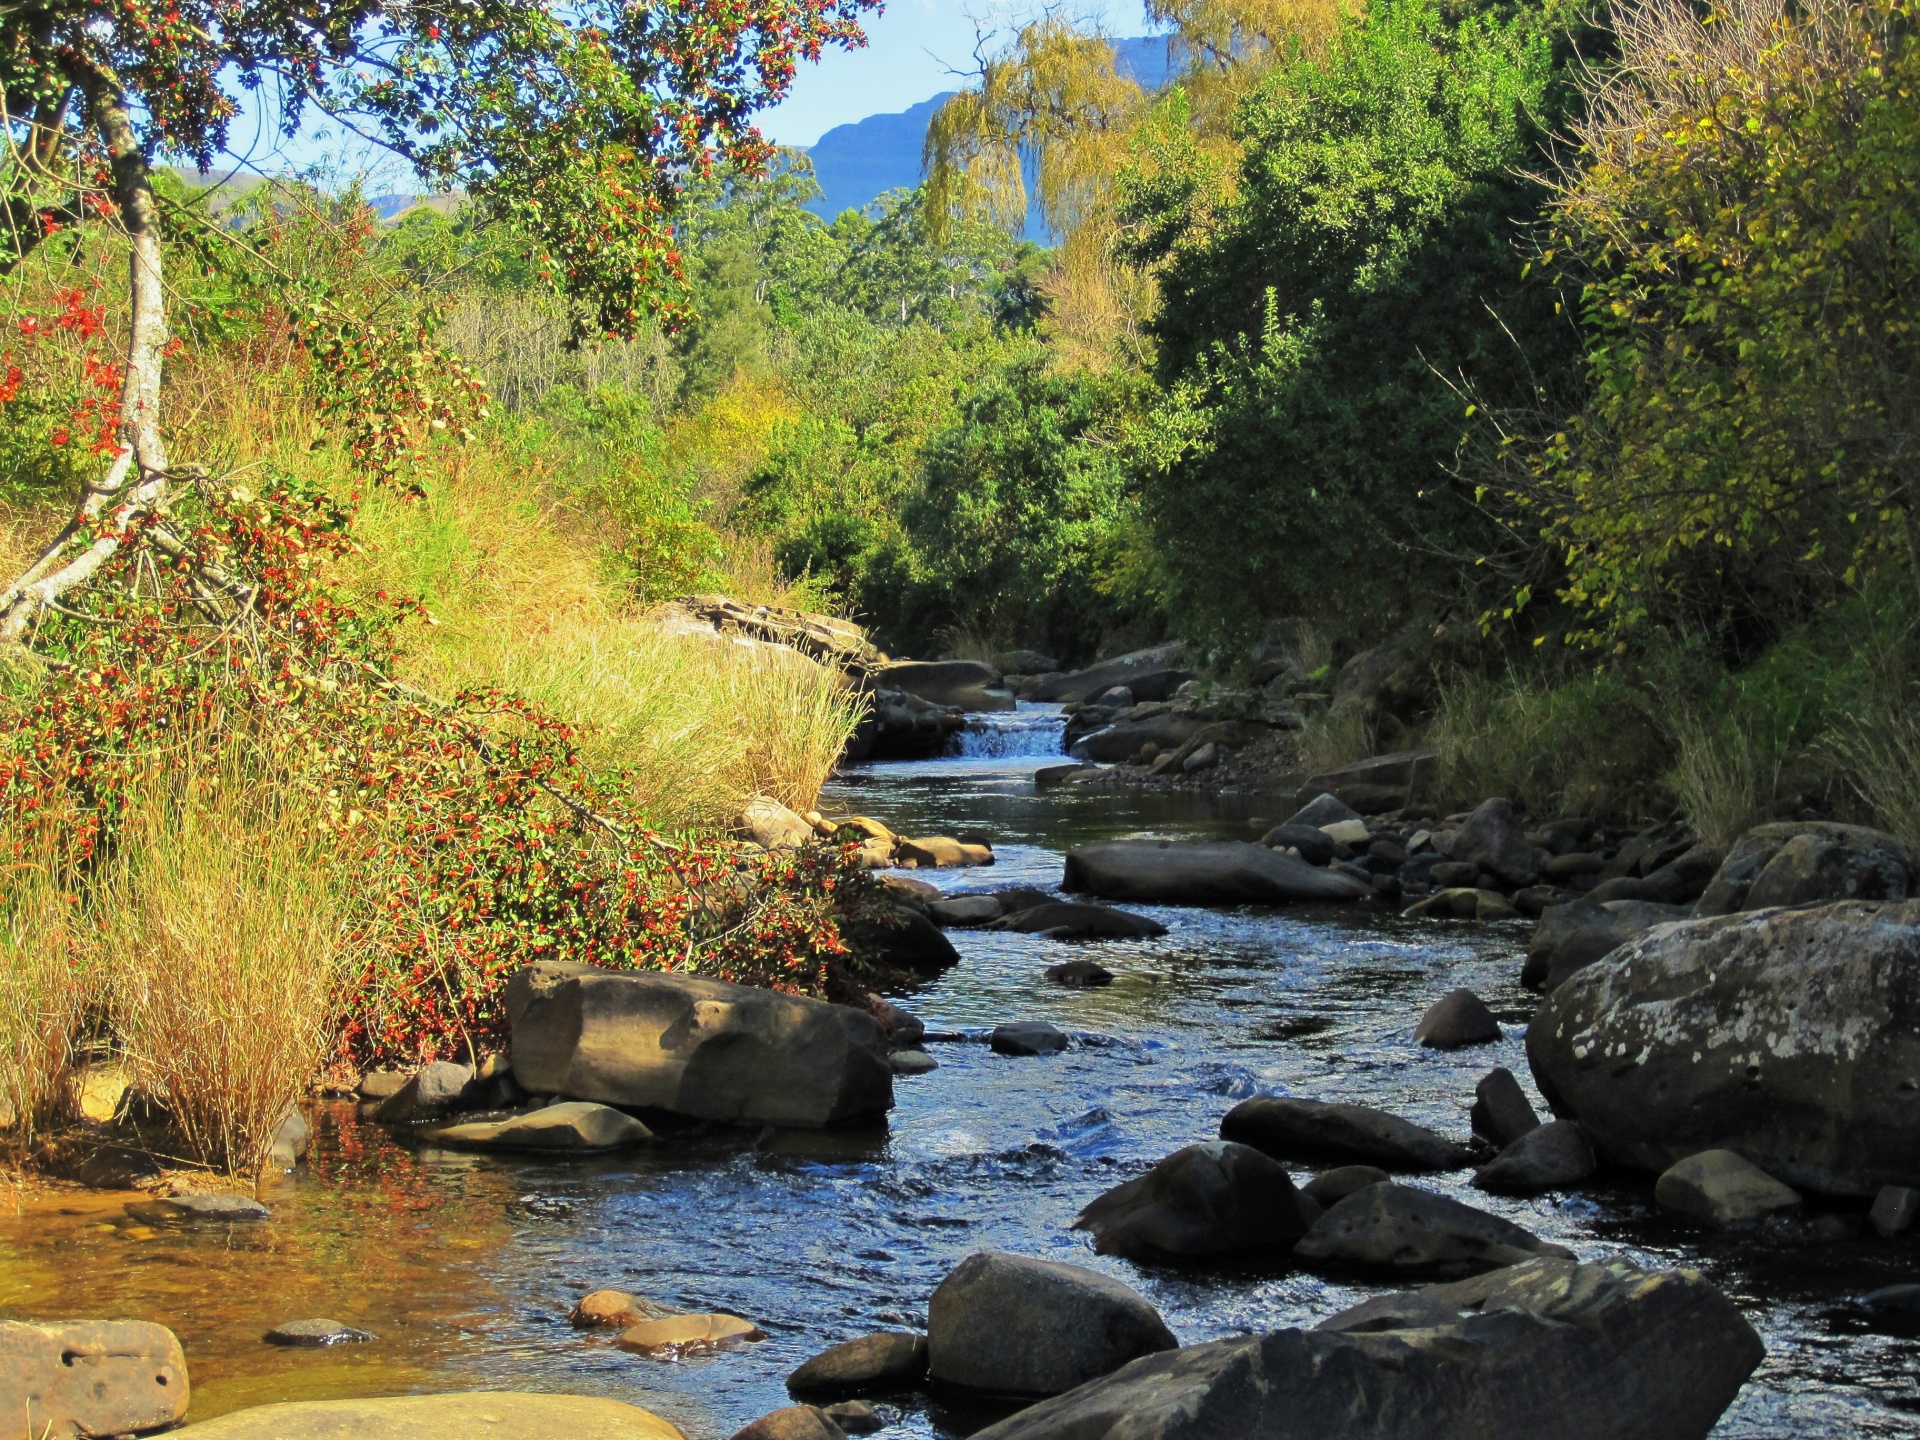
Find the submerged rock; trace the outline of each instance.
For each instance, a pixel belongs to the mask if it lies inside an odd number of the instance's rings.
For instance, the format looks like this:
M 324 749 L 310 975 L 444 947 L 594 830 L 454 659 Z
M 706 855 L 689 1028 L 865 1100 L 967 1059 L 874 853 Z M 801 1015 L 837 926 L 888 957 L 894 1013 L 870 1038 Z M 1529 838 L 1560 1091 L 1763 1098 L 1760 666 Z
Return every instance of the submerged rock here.
M 237 1411 L 175 1431 L 169 1440 L 481 1440 L 672 1440 L 686 1440 L 680 1430 L 651 1412 L 613 1400 L 567 1395 L 485 1392 L 473 1394 L 423 1395 L 270 1404 Z
M 268 1207 L 252 1197 L 229 1192 L 214 1194 L 188 1194 L 154 1197 L 146 1200 L 126 1203 L 127 1214 L 149 1224 L 184 1224 L 256 1222 L 269 1219 L 272 1212 Z
M 29 1325 L 0 1319 L 0 1422 L 0 1433 L 9 1437 L 92 1437 L 158 1430 L 177 1424 L 187 1413 L 190 1396 L 186 1361 L 178 1338 L 164 1326 L 140 1321 L 74 1321 Z
M 641 1121 L 605 1105 L 573 1100 L 497 1121 L 467 1123 L 426 1129 L 422 1137 L 431 1143 L 460 1149 L 518 1151 L 600 1152 L 647 1143 L 654 1135 Z
M 766 1336 L 751 1321 L 726 1313 L 679 1314 L 643 1321 L 624 1330 L 615 1342 L 619 1349 L 655 1358 L 684 1355 L 717 1349 L 730 1344 L 763 1340 Z
M 1387 1182 L 1356 1191 L 1329 1209 L 1294 1247 L 1294 1256 L 1305 1262 L 1388 1275 L 1463 1275 L 1510 1265 L 1541 1255 L 1570 1259 L 1572 1254 L 1501 1218 L 1430 1191 Z
M 1779 1212 L 1799 1207 L 1801 1196 L 1734 1151 L 1718 1148 L 1687 1157 L 1663 1172 L 1656 1183 L 1655 1197 L 1660 1207 L 1712 1226 L 1723 1227 L 1753 1223 Z
M 924 1380 L 928 1366 L 928 1349 L 925 1337 L 908 1332 L 894 1331 L 865 1336 L 833 1346 L 808 1360 L 788 1377 L 787 1385 L 792 1394 L 829 1399 L 914 1388 Z
M 1255 1097 L 1234 1107 L 1221 1122 L 1220 1137 L 1249 1145 L 1277 1159 L 1339 1157 L 1375 1163 L 1389 1170 L 1418 1171 L 1461 1169 L 1472 1163 L 1472 1152 L 1427 1129 L 1388 1112 L 1363 1106 L 1287 1097 Z
M 1072 1227 L 1094 1234 L 1096 1252 L 1140 1259 L 1165 1258 L 1183 1259 L 1291 1247 L 1314 1221 L 1285 1168 L 1254 1148 L 1230 1142 L 1218 1141 L 1186 1147 L 1158 1163 L 1153 1169 L 1104 1193 L 1081 1210 Z
M 1294 856 L 1250 842 L 1185 842 L 1142 840 L 1104 842 L 1077 848 L 1067 854 L 1064 888 L 1110 899 L 1178 905 L 1217 905 L 1354 900 L 1371 893 L 1371 886 L 1343 873 L 1319 869 Z
M 325 1348 L 339 1345 L 369 1343 L 376 1339 L 372 1333 L 349 1326 L 337 1320 L 322 1318 L 285 1322 L 265 1332 L 262 1338 L 268 1344 L 291 1348 Z
M 1011 1056 L 1026 1057 L 1057 1053 L 1068 1048 L 1070 1041 L 1067 1035 L 1051 1024 L 1041 1021 L 1013 1021 L 996 1026 L 990 1036 L 990 1046 L 995 1053 Z
M 1165 935 L 1168 927 L 1151 918 L 1108 906 L 1071 902 L 1049 901 L 1007 915 L 991 923 L 988 929 L 1046 935 L 1054 939 L 1102 938 L 1151 938 Z
M 663 1318 L 678 1313 L 674 1308 L 622 1291 L 608 1289 L 590 1292 L 579 1300 L 569 1313 L 569 1323 L 576 1328 L 611 1328 L 626 1330 L 646 1320 Z
M 1054 983 L 1074 988 L 1102 987 L 1111 984 L 1115 977 L 1112 972 L 1095 962 L 1081 959 L 1050 966 L 1044 972 L 1045 978 Z

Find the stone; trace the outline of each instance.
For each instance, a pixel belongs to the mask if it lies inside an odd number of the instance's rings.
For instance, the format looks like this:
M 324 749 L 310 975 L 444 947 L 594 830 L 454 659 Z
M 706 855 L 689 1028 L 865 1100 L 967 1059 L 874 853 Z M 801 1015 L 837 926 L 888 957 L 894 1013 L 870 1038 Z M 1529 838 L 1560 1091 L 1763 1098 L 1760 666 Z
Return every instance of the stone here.
M 1862 1296 L 1860 1302 L 1863 1307 L 1875 1313 L 1893 1315 L 1920 1314 L 1920 1284 L 1904 1283 L 1885 1287 Z
M 1132 761 L 1144 746 L 1152 744 L 1160 753 L 1154 764 L 1165 765 L 1195 736 L 1204 728 L 1203 721 L 1170 713 L 1160 713 L 1142 717 L 1134 716 L 1105 725 L 1075 739 L 1068 748 L 1068 753 L 1079 761 L 1117 764 Z
M 423 1066 L 399 1090 L 378 1105 L 372 1117 L 377 1123 L 392 1125 L 418 1124 L 439 1118 L 451 1112 L 478 1104 L 482 1093 L 472 1066 L 436 1061 Z
M 730 1440 L 845 1440 L 846 1433 L 820 1409 L 809 1405 L 798 1405 L 781 1408 L 761 1417 L 735 1433 Z
M 377 1070 L 365 1072 L 360 1076 L 355 1092 L 359 1099 L 378 1102 L 389 1098 L 403 1088 L 411 1077 L 409 1072 L 398 1070 Z
M 574 1328 L 615 1328 L 623 1331 L 648 1320 L 661 1319 L 679 1313 L 675 1309 L 627 1292 L 609 1289 L 589 1292 L 575 1304 L 567 1318 Z
M 929 1073 L 939 1068 L 939 1064 L 925 1049 L 907 1048 L 893 1051 L 888 1060 L 894 1074 L 898 1076 L 915 1076 Z
M 1234 1107 L 1221 1121 L 1220 1137 L 1252 1146 L 1278 1160 L 1325 1157 L 1372 1163 L 1393 1171 L 1428 1171 L 1462 1169 L 1472 1162 L 1472 1152 L 1425 1128 L 1387 1112 L 1359 1105 L 1272 1096 L 1251 1098 Z
M 1301 803 L 1295 813 L 1282 823 L 1286 826 L 1301 826 L 1318 829 L 1330 824 L 1365 819 L 1359 812 L 1330 793 L 1322 793 L 1309 800 Z
M 230 1192 L 210 1194 L 186 1194 L 154 1197 L 126 1204 L 126 1212 L 134 1218 L 152 1224 L 252 1223 L 269 1219 L 272 1212 L 267 1206 L 252 1197 Z
M 1448 850 L 1449 857 L 1455 861 L 1473 864 L 1516 887 L 1532 884 L 1538 875 L 1534 850 L 1508 799 L 1495 797 L 1484 801 L 1469 814 L 1456 831 Z
M 1319 1172 L 1301 1190 L 1301 1194 L 1316 1203 L 1324 1211 L 1357 1191 L 1372 1185 L 1391 1181 L 1388 1172 L 1372 1165 L 1347 1165 Z
M 927 1377 L 928 1349 L 925 1337 L 908 1332 L 894 1331 L 869 1335 L 835 1345 L 806 1361 L 788 1377 L 787 1388 L 795 1395 L 831 1399 L 904 1390 L 918 1386 Z
M 1802 1197 L 1739 1154 L 1729 1149 L 1713 1149 L 1689 1156 L 1664 1171 L 1656 1181 L 1655 1198 L 1660 1207 L 1711 1226 L 1724 1227 L 1751 1223 L 1802 1204 Z
M 262 1338 L 268 1344 L 290 1348 L 325 1348 L 339 1345 L 369 1343 L 376 1339 L 372 1333 L 349 1326 L 337 1320 L 322 1318 L 284 1322 L 265 1332 Z
M 1036 789 L 1044 790 L 1058 787 L 1079 774 L 1093 770 L 1098 767 L 1083 763 L 1073 763 L 1041 767 L 1033 772 L 1033 780 Z
M 75 1108 L 82 1118 L 99 1125 L 110 1124 L 117 1119 L 133 1085 L 134 1073 L 130 1065 L 120 1059 L 77 1067 L 70 1080 Z
M 897 835 L 881 821 L 862 815 L 854 815 L 829 822 L 829 835 L 842 838 L 853 843 L 877 841 L 890 847 L 898 841 Z
M 281 1169 L 292 1169 L 309 1151 L 312 1133 L 311 1126 L 298 1108 L 289 1111 L 276 1127 L 271 1138 L 269 1163 Z
M 1519 910 L 1503 896 L 1493 890 L 1456 887 L 1443 889 L 1410 907 L 1405 913 L 1410 917 L 1450 917 L 1488 922 L 1518 918 Z
M 962 1261 L 933 1292 L 928 1309 L 928 1360 L 931 1379 L 964 1390 L 1014 1396 L 1046 1396 L 1060 1393 L 1110 1373 L 1140 1356 L 1177 1348 L 1178 1343 L 1153 1307 L 1133 1289 L 1103 1274 L 1082 1267 L 983 1250 Z
M 1215 743 L 1209 742 L 1200 746 L 1185 757 L 1181 764 L 1182 773 L 1192 774 L 1213 768 L 1218 765 L 1221 758 L 1220 747 Z
M 1600 872 L 1605 863 L 1597 853 L 1575 851 L 1551 856 L 1542 868 L 1542 874 L 1549 879 L 1563 882 L 1585 875 Z
M 1094 703 L 1117 709 L 1132 708 L 1136 703 L 1135 697 L 1131 689 L 1123 685 L 1112 687 L 1097 697 Z
M 1772 906 L 1845 899 L 1903 900 L 1913 892 L 1913 859 L 1903 844 L 1891 835 L 1870 828 L 1824 822 L 1784 822 L 1754 827 L 1734 844 L 1696 904 L 1695 915 L 1707 917 Z
M 1159 937 L 1167 933 L 1167 926 L 1148 917 L 1102 905 L 1051 900 L 1007 915 L 993 922 L 989 929 L 1044 935 L 1057 939 L 1104 938 L 1118 939 Z
M 1869 1218 L 1875 1232 L 1883 1238 L 1892 1238 L 1907 1231 L 1920 1221 L 1920 1188 L 1905 1186 L 1889 1185 L 1883 1187 L 1876 1196 L 1871 1207 Z
M 927 908 L 928 917 L 935 923 L 947 927 L 966 927 L 984 925 L 1001 918 L 1003 913 L 1000 899 L 991 895 L 974 895 L 949 898 L 930 903 Z
M 1676 858 L 1648 872 L 1644 877 L 1646 901 L 1667 904 L 1689 904 L 1699 898 L 1723 861 L 1724 853 L 1704 843 L 1696 843 Z
M 104 1437 L 162 1429 L 179 1423 L 187 1413 L 190 1395 L 187 1365 L 180 1342 L 167 1327 L 140 1321 L 74 1321 L 29 1325 L 0 1319 L 0 1434 L 32 1440 L 48 1437 Z
M 1330 793 L 1353 805 L 1347 792 L 1380 792 L 1378 809 L 1392 809 L 1404 805 L 1432 779 L 1437 770 L 1438 752 L 1430 750 L 1416 750 L 1377 755 L 1307 777 L 1296 798 L 1296 804 L 1303 804 L 1322 793 Z
M 867 1010 L 880 1025 L 889 1045 L 896 1047 L 909 1047 L 919 1045 L 926 1033 L 925 1023 L 914 1014 L 876 994 L 868 993 Z
M 1007 676 L 1026 676 L 1056 673 L 1060 670 L 1059 662 L 1043 653 L 1028 649 L 1016 649 L 997 653 L 990 658 L 991 665 Z
M 581 964 L 545 962 L 518 971 L 506 985 L 515 1077 L 531 1094 L 559 1095 L 633 1108 L 658 1109 L 699 1119 L 819 1128 L 883 1115 L 892 1105 L 892 1078 L 885 1035 L 874 1018 L 854 1008 L 691 976 L 604 970 Z
M 1249 842 L 1185 842 L 1140 840 L 1103 842 L 1076 848 L 1066 855 L 1064 889 L 1114 900 L 1177 905 L 1219 905 L 1354 900 L 1371 893 L 1370 885 L 1340 873 L 1315 868 L 1299 858 Z
M 1571 1259 L 1571 1253 L 1506 1220 L 1432 1191 L 1386 1182 L 1360 1189 L 1326 1210 L 1294 1247 L 1294 1257 L 1306 1263 L 1385 1276 L 1464 1275 L 1514 1264 L 1542 1255 Z
M 1476 888 L 1475 883 L 1480 872 L 1479 866 L 1470 862 L 1443 861 L 1433 865 L 1429 872 L 1430 883 L 1445 889 Z
M 500 1121 L 469 1123 L 427 1128 L 421 1135 L 430 1143 L 459 1149 L 585 1153 L 603 1152 L 646 1143 L 654 1137 L 643 1123 L 607 1105 L 571 1100 Z
M 898 661 L 885 666 L 877 677 L 881 685 L 902 691 L 936 705 L 957 707 L 966 710 L 1009 710 L 1015 707 L 1011 697 L 987 694 L 990 688 L 1000 685 L 1003 677 L 995 667 L 978 661 L 951 660 L 947 661 Z
M 243 1409 L 175 1431 L 168 1440 L 359 1440 L 614 1440 L 686 1440 L 680 1430 L 651 1412 L 613 1400 L 567 1395 L 486 1392 L 470 1394 L 424 1395 L 280 1403 Z
M 614 1343 L 622 1350 L 655 1358 L 707 1352 L 732 1344 L 764 1340 L 764 1333 L 746 1319 L 725 1313 L 678 1314 L 642 1321 L 621 1332 Z
M 1463 987 L 1453 990 L 1436 1002 L 1423 1014 L 1414 1031 L 1414 1040 L 1423 1047 L 1448 1050 L 1499 1041 L 1502 1033 L 1497 1022 L 1484 1003 L 1470 990 Z
M 1495 1194 L 1529 1194 L 1569 1188 L 1589 1178 L 1597 1167 L 1593 1152 L 1575 1124 L 1565 1120 L 1556 1120 L 1536 1128 L 1512 1142 L 1495 1159 L 1476 1173 L 1474 1187 Z
M 938 836 L 916 839 L 902 839 L 897 842 L 894 853 L 897 862 L 911 861 L 921 868 L 970 868 L 993 865 L 994 859 L 991 847 L 981 844 L 968 844 L 951 837 Z
M 849 1435 L 861 1435 L 875 1433 L 887 1427 L 885 1418 L 869 1404 L 860 1400 L 847 1400 L 823 1407 L 822 1413 Z
M 1044 702 L 1082 702 L 1116 685 L 1126 685 L 1139 701 L 1167 699 L 1192 673 L 1174 668 L 1186 653 L 1186 644 L 1177 641 L 1107 659 L 1083 670 L 1058 675 L 1034 689 L 1031 699 Z
M 738 827 L 747 837 L 767 850 L 796 849 L 813 842 L 816 836 L 812 826 L 802 817 L 771 797 L 755 796 L 743 806 L 738 819 Z
M 163 1176 L 164 1170 L 158 1159 L 144 1149 L 129 1145 L 109 1143 L 96 1146 L 68 1172 L 71 1178 L 87 1188 L 114 1190 L 136 1189 Z
M 1336 846 L 1343 845 L 1363 850 L 1369 843 L 1371 832 L 1363 819 L 1335 821 L 1319 828 Z
M 943 892 L 935 885 L 909 876 L 895 874 L 877 877 L 879 882 L 896 904 L 909 908 L 922 908 L 945 897 Z
M 1478 1082 L 1469 1117 L 1473 1132 L 1503 1150 L 1540 1126 L 1541 1122 L 1512 1072 L 1504 1067 L 1497 1067 Z
M 1046 979 L 1054 983 L 1073 988 L 1084 988 L 1105 986 L 1111 984 L 1114 978 L 1113 973 L 1096 962 L 1081 959 L 1047 967 L 1044 973 Z
M 1003 914 L 1014 915 L 1041 905 L 1056 903 L 1056 898 L 1048 893 L 1032 886 L 1013 886 L 993 893 L 1001 906 Z
M 1603 1160 L 1656 1173 L 1702 1150 L 1731 1149 L 1801 1191 L 1869 1198 L 1883 1185 L 1912 1183 L 1920 1147 L 1920 1000 L 1920 903 L 1843 902 L 1816 908 L 1751 912 L 1656 927 L 1552 990 L 1527 1028 L 1527 1053 L 1537 1084 L 1556 1114 L 1575 1120 Z
M 1068 1049 L 1069 1037 L 1051 1024 L 1041 1021 L 1013 1021 L 996 1026 L 991 1034 L 989 1042 L 993 1052 L 1004 1055 L 1026 1057 L 1056 1053 Z
M 863 924 L 852 932 L 854 939 L 876 959 L 884 964 L 920 977 L 934 977 L 959 962 L 959 953 L 926 912 L 906 905 L 894 905 L 892 909 L 892 923 Z
M 1260 843 L 1274 849 L 1291 848 L 1299 852 L 1301 858 L 1316 866 L 1325 866 L 1335 857 L 1334 841 L 1319 827 L 1286 823 L 1274 827 L 1265 833 Z
M 1291 1247 L 1315 1219 L 1303 1205 L 1288 1173 L 1278 1162 L 1247 1146 L 1224 1140 L 1185 1147 L 1157 1164 L 1145 1174 L 1108 1190 L 1081 1210 L 1072 1228 L 1093 1233 L 1096 1252 L 1146 1260 L 1159 1258 L 1188 1259 Z
M 1766 1353 L 1753 1328 L 1725 1295 L 1692 1271 L 1645 1272 L 1618 1261 L 1601 1266 L 1539 1258 L 1473 1279 L 1370 1299 L 1308 1330 L 1288 1328 L 1263 1335 L 1237 1336 L 1141 1359 L 1095 1384 L 1035 1405 L 974 1434 L 974 1440 L 1610 1440 L 1704 1440 Z

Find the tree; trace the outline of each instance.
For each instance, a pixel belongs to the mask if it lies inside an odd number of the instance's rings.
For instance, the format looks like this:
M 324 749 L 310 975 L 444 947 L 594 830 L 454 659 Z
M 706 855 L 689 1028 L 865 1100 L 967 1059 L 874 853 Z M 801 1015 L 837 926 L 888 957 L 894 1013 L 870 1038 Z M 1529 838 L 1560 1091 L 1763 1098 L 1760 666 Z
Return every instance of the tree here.
M 752 171 L 771 154 L 749 117 L 786 91 L 799 59 L 816 59 L 828 44 L 861 44 L 858 16 L 880 0 L 595 0 L 565 5 L 529 0 L 432 0 L 401 6 L 370 0 L 25 0 L 9 8 L 0 42 L 0 94 L 9 154 L 0 184 L 0 274 L 64 228 L 99 220 L 117 225 L 130 251 L 128 339 L 111 454 L 103 475 L 87 483 L 66 526 L 0 594 L 0 643 L 18 644 L 38 615 L 98 570 L 146 519 L 161 514 L 179 477 L 169 463 L 162 431 L 162 377 L 169 339 L 157 159 L 171 155 L 210 165 L 238 108 L 222 85 L 229 73 L 259 97 L 278 87 L 278 119 L 291 132 L 312 109 L 403 156 L 432 189 L 467 188 L 483 213 L 528 235 L 539 268 L 572 305 L 575 334 L 629 335 L 649 311 L 672 324 L 687 316 L 686 283 L 673 224 L 683 181 L 723 162 Z M 342 363 L 380 354 L 381 345 L 355 342 L 322 307 L 313 323 L 322 351 Z M 162 548 L 182 544 L 161 525 L 152 531 Z

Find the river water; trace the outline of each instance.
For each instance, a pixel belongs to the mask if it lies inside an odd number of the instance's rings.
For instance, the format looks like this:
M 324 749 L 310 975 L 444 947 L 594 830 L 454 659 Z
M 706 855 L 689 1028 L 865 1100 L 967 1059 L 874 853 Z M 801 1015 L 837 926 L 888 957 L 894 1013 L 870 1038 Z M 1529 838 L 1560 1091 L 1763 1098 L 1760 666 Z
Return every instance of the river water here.
M 996 1247 L 1101 1268 L 1146 1293 L 1185 1343 L 1315 1321 L 1370 1293 L 1271 1262 L 1189 1269 L 1152 1268 L 1095 1256 L 1070 1221 L 1088 1200 L 1183 1145 L 1212 1137 L 1227 1108 L 1260 1091 L 1379 1104 L 1462 1139 L 1475 1081 L 1496 1063 L 1527 1079 L 1521 1035 L 1534 1001 L 1516 982 L 1527 929 L 1406 921 L 1386 910 L 1146 910 L 1170 928 L 1160 940 L 1075 945 L 1118 976 L 1106 990 L 1061 990 L 1041 978 L 1065 947 L 1037 937 L 952 931 L 962 964 L 901 1001 L 952 1039 L 932 1044 L 940 1069 L 896 1084 L 897 1105 L 885 1128 L 838 1134 L 692 1132 L 630 1157 L 566 1162 L 409 1152 L 354 1119 L 350 1104 L 321 1108 L 313 1164 L 268 1190 L 274 1220 L 224 1233 L 150 1232 L 123 1220 L 120 1196 L 61 1196 L 0 1218 L 0 1317 L 118 1316 L 157 1319 L 183 1336 L 195 1385 L 194 1419 L 269 1400 L 421 1390 L 523 1388 L 610 1395 L 659 1411 L 697 1440 L 718 1440 L 786 1400 L 784 1374 L 826 1345 L 877 1329 L 921 1325 L 930 1290 L 967 1253 Z M 1715 1433 L 1726 1440 L 1920 1435 L 1920 1343 L 1860 1319 L 1851 1297 L 1920 1275 L 1920 1243 L 1875 1240 L 1850 1213 L 1845 1238 L 1710 1239 L 1657 1216 L 1648 1181 L 1618 1179 L 1576 1195 L 1504 1201 L 1466 1189 L 1466 1175 L 1422 1179 L 1594 1258 L 1699 1266 L 1748 1308 L 1769 1356 Z M 1244 839 L 1260 816 L 1246 802 L 1070 789 L 1036 792 L 1032 770 L 1056 761 L 1053 718 L 1027 710 L 970 739 L 970 756 L 856 769 L 834 781 L 821 808 L 870 814 L 907 834 L 982 831 L 997 841 L 993 869 L 924 875 L 949 891 L 1060 882 L 1062 851 L 1085 840 L 1135 835 Z M 770 1338 L 706 1359 L 664 1364 L 628 1356 L 564 1323 L 579 1292 L 601 1286 L 752 1317 Z M 1500 1044 L 1443 1055 L 1414 1046 L 1411 1029 L 1428 1003 L 1460 984 L 1477 990 L 1509 1030 Z M 376 1344 L 327 1352 L 274 1351 L 258 1339 L 276 1321 L 326 1315 L 376 1332 Z M 995 1022 L 1045 1018 L 1079 1037 L 1069 1053 L 1043 1058 L 999 1058 L 980 1039 Z M 990 1414 L 898 1405 L 888 1436 L 965 1436 Z

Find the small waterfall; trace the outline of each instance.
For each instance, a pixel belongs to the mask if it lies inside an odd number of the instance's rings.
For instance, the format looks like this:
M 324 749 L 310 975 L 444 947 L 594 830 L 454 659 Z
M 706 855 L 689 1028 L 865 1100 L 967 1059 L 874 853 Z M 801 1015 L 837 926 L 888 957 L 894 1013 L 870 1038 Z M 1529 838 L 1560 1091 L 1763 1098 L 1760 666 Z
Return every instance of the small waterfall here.
M 962 758 L 1007 758 L 1061 756 L 1065 718 L 1057 705 L 1021 702 L 1015 711 L 981 713 L 970 716 L 965 727 L 951 738 L 949 753 Z

